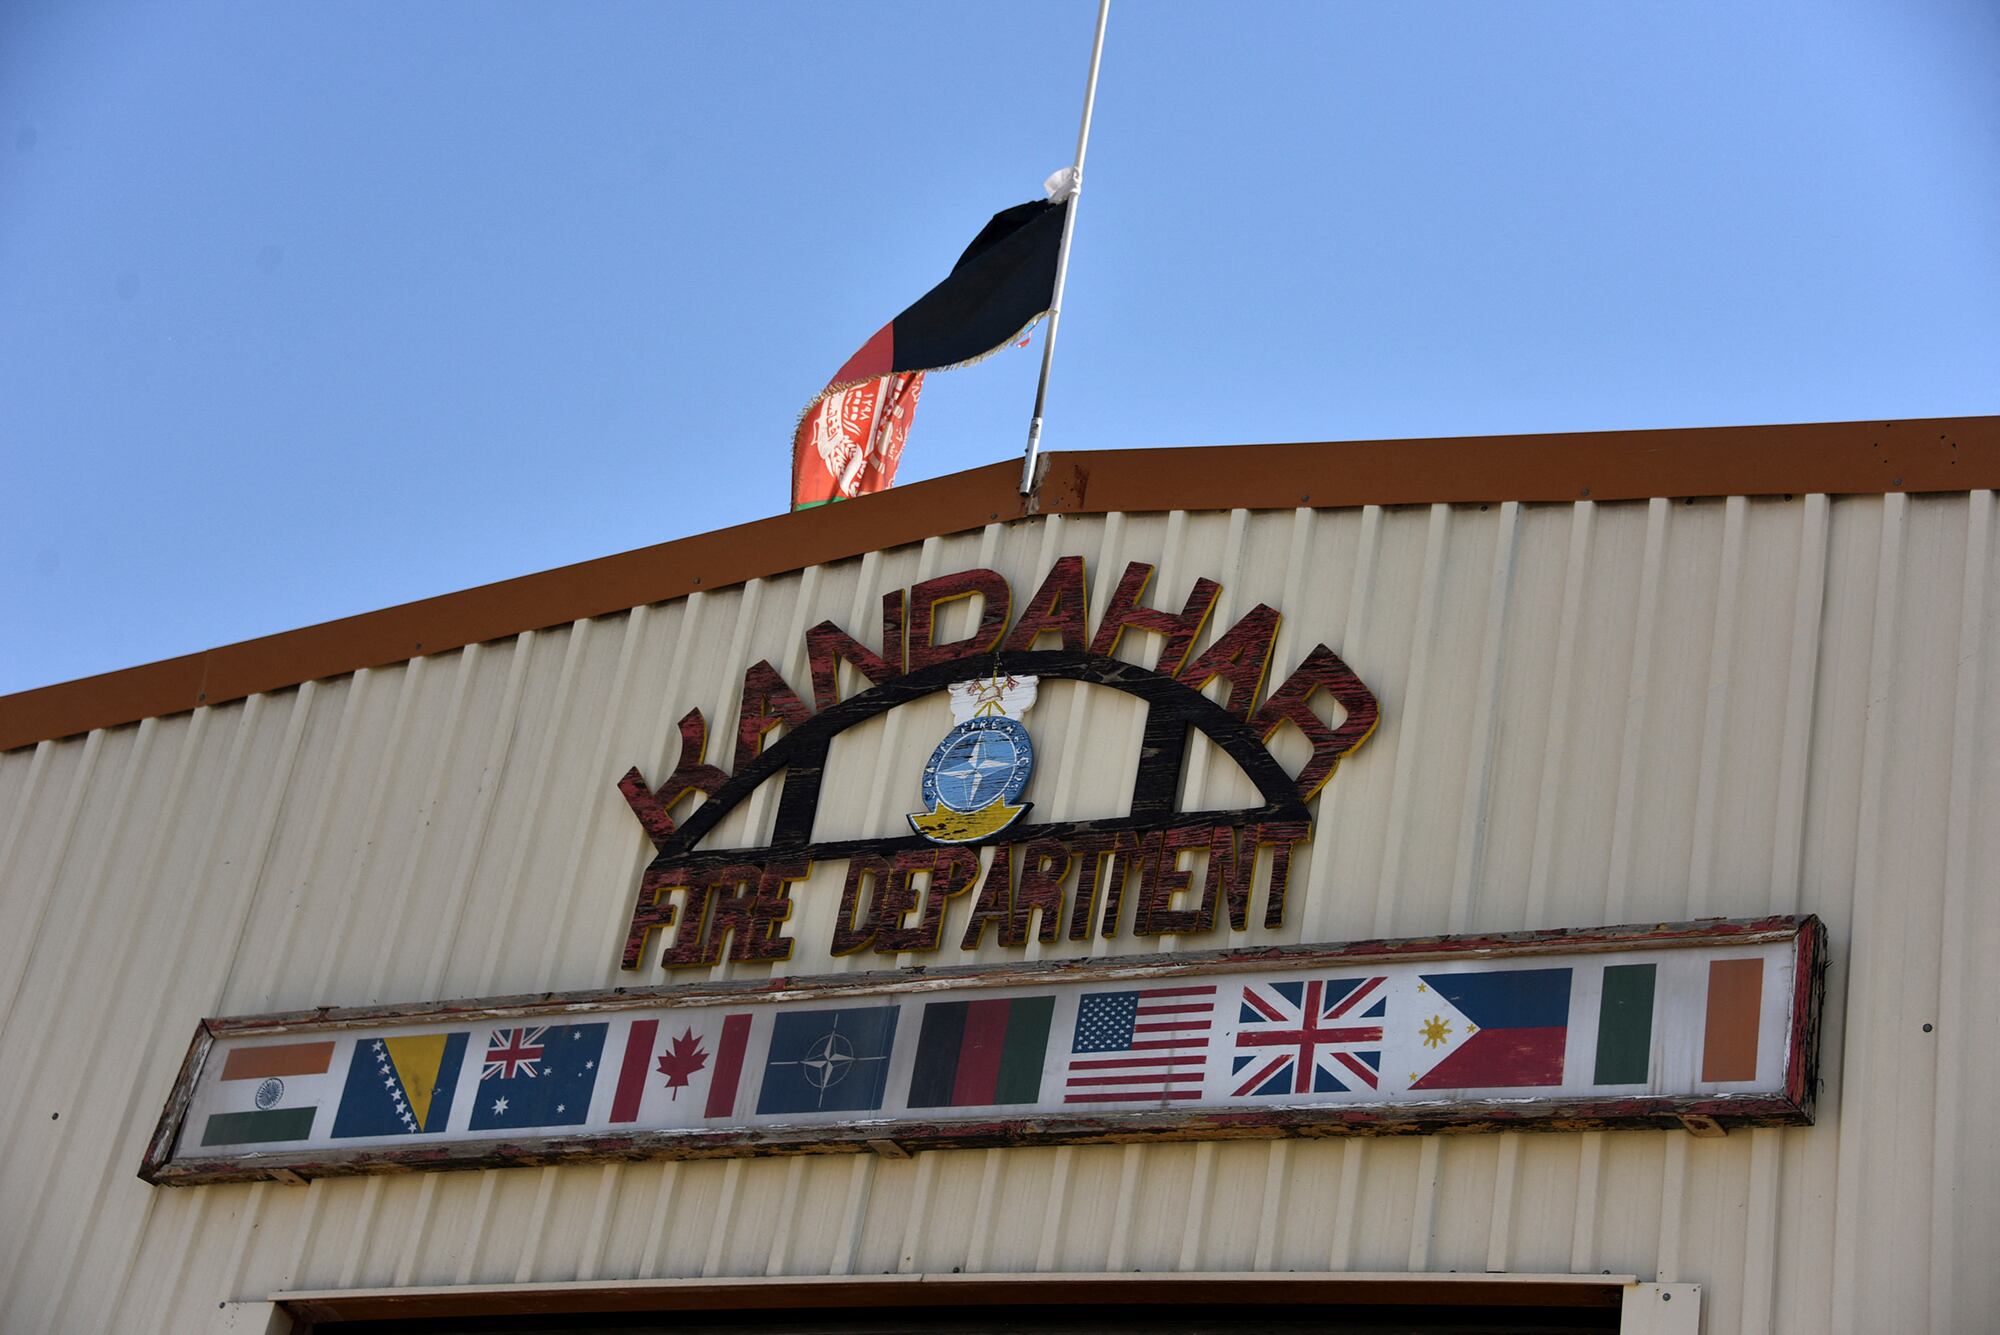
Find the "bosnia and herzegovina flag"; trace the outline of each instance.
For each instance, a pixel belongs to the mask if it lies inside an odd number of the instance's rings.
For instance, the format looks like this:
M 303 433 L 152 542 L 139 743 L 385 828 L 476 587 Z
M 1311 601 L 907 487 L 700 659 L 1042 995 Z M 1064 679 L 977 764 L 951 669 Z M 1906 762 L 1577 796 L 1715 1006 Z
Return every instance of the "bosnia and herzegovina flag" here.
M 892 484 L 925 373 L 975 362 L 1009 343 L 1051 308 L 1062 233 L 1071 202 L 1067 196 L 1024 203 L 996 214 L 964 251 L 948 277 L 868 339 L 807 406 L 795 428 L 792 496 L 794 509 L 883 490 Z
M 468 1041 L 466 1032 L 383 1036 L 357 1039 L 331 1134 L 336 1138 L 439 1133 L 447 1126 Z

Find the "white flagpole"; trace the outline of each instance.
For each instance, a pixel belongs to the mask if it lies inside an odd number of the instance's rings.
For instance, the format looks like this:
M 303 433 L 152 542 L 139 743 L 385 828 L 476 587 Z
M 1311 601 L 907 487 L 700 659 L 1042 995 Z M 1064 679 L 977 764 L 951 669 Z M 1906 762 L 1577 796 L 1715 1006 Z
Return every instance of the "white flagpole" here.
M 1028 495 L 1034 491 L 1047 388 L 1055 345 L 1073 233 L 1080 201 L 1084 164 L 1096 93 L 1110 0 L 1100 0 L 1069 201 L 1060 242 L 1042 361 L 1019 489 L 1021 494 Z

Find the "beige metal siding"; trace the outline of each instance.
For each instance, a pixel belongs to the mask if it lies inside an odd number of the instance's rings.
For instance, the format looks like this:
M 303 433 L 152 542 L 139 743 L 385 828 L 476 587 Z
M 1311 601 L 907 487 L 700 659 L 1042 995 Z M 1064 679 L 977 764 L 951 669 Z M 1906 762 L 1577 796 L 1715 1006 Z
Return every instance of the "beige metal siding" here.
M 1977 1331 L 2000 1309 L 1997 996 L 1984 977 L 2000 950 L 2000 687 L 1993 495 L 1162 514 L 1023 521 L 0 757 L 0 1330 L 195 1329 L 219 1301 L 291 1288 L 620 1277 L 969 1271 L 1269 1269 L 1607 1271 L 1703 1282 L 1708 1331 Z M 1128 559 L 1158 562 L 1150 599 L 1177 605 L 1197 575 L 1225 584 L 1211 633 L 1263 600 L 1285 613 L 1274 674 L 1324 639 L 1382 696 L 1384 727 L 1325 789 L 1287 938 L 1314 940 L 1808 911 L 1827 919 L 1833 943 L 1820 1126 L 1706 1138 L 1644 1132 L 1057 1148 L 530 1169 L 179 1189 L 150 1189 L 133 1176 L 195 1020 L 201 1015 L 620 985 L 616 946 L 648 846 L 611 784 L 632 763 L 655 778 L 673 763 L 679 714 L 698 704 L 711 720 L 710 760 L 728 766 L 742 669 L 766 656 L 805 693 L 804 629 L 826 616 L 872 641 L 881 592 L 975 564 L 1005 572 L 1020 606 L 1056 557 L 1084 553 L 1098 606 Z M 1036 709 L 1038 819 L 1124 809 L 1143 716 L 1108 693 L 1052 682 Z M 934 699 L 844 736 L 821 813 L 821 833 L 894 830 L 944 718 Z M 839 880 L 825 868 L 800 892 L 793 974 L 872 966 L 824 956 Z M 1249 791 L 1224 756 L 1191 761 L 1188 804 L 1228 804 Z M 767 790 L 722 833 L 761 843 L 776 812 Z M 1128 939 L 1026 950 L 1029 958 L 1143 948 Z

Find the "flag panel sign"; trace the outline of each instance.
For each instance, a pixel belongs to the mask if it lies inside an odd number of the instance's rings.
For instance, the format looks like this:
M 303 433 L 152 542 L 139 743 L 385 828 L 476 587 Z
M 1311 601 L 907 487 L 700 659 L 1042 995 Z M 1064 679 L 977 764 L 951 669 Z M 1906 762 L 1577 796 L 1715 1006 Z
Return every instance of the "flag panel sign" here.
M 1418 1130 L 1470 1122 L 1530 1125 L 1794 1124 L 1808 1119 L 1824 933 L 1814 918 L 1605 929 L 1583 945 L 1577 933 L 1399 943 L 1083 961 L 866 979 L 787 980 L 783 992 L 676 988 L 496 1007 L 454 1002 L 448 1015 L 364 1015 L 312 1034 L 307 1022 L 216 1021 L 197 1038 L 184 1104 L 176 1104 L 146 1172 L 159 1181 L 561 1160 L 566 1154 L 635 1156 L 872 1146 L 1043 1143 L 1176 1132 Z

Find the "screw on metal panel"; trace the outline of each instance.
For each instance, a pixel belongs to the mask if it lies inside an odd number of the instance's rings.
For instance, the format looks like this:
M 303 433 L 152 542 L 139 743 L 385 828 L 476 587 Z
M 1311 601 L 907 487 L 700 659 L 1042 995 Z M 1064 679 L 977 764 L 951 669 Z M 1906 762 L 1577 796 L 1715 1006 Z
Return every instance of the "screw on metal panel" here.
M 206 697 L 204 692 L 198 692 L 197 697 L 197 702 L 201 703 L 205 702 Z
M 1928 1033 L 1933 1032 L 1933 1025 L 1927 1021 L 1922 1027 L 1923 1032 Z
M 1892 480 L 1892 486 L 1900 487 L 1903 483 L 1903 479 L 1899 477 Z
M 1586 487 L 1581 489 L 1579 494 L 1581 498 L 1588 498 L 1591 494 L 1590 488 Z
M 1671 1301 L 1672 1293 L 1662 1291 L 1661 1296 L 1663 1301 Z

